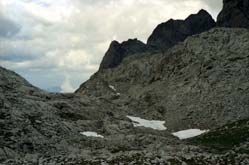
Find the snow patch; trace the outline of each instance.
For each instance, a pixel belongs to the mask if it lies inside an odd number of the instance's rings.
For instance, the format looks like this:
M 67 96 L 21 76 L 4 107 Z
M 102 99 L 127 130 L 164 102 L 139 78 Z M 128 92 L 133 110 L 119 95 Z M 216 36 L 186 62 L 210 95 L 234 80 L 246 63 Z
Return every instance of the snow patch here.
M 116 93 L 116 96 L 120 96 L 121 94 L 117 92 L 117 90 L 113 85 L 109 85 L 109 87 L 112 91 Z
M 109 88 L 116 92 L 117 90 L 113 85 L 109 85 Z
M 128 116 L 126 117 L 133 121 L 134 128 L 135 127 L 142 127 L 151 128 L 157 130 L 164 130 L 168 129 L 164 126 L 165 122 L 166 121 L 152 120 L 146 120 L 139 117 Z
M 88 137 L 93 137 L 104 138 L 104 136 L 100 135 L 95 132 L 85 131 L 87 132 L 80 132 L 80 134 L 81 134 Z
M 184 130 L 173 133 L 172 134 L 177 137 L 181 140 L 190 138 L 198 136 L 209 131 L 209 130 L 192 129 L 187 129 L 189 130 Z

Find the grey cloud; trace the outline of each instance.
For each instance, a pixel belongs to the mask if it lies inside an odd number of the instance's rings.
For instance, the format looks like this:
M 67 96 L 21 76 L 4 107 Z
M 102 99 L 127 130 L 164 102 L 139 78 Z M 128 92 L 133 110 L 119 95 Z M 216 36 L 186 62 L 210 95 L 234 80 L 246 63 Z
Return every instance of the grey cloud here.
M 209 7 L 215 10 L 220 10 L 222 5 L 223 5 L 222 0 L 203 0 Z
M 29 60 L 33 60 L 37 58 L 41 58 L 38 56 L 28 54 L 24 54 L 15 52 L 14 54 L 5 54 L 4 56 L 2 55 L 0 56 L 0 60 L 6 61 L 19 62 L 23 62 Z
M 10 37 L 14 35 L 20 31 L 20 26 L 18 25 L 14 22 L 4 16 L 0 14 L 0 37 Z
M 211 12 L 214 18 L 215 19 L 216 19 L 218 14 L 221 10 L 223 5 L 223 0 L 203 0 L 203 2 L 207 5 L 209 12 Z

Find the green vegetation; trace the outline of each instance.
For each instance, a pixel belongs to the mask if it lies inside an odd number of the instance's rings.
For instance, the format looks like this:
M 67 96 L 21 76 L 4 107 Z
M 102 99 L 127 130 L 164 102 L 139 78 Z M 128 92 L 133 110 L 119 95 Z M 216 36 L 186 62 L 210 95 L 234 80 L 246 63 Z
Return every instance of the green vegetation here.
M 204 136 L 197 137 L 188 141 L 192 143 L 200 145 L 207 148 L 214 149 L 218 151 L 226 151 L 232 149 L 237 146 L 246 142 L 248 142 L 249 138 L 249 119 L 244 119 L 246 120 L 241 120 L 224 126 L 208 133 L 203 135 Z M 249 150 L 245 150 L 246 154 L 247 152 L 248 154 Z M 242 151 L 240 152 L 244 152 L 244 150 Z

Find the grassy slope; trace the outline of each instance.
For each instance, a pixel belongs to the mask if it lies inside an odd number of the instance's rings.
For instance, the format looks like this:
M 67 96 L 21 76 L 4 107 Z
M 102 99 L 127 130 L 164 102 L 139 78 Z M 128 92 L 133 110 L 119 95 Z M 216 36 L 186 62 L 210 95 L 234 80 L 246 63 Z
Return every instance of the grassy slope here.
M 225 151 L 231 150 L 238 146 L 247 142 L 249 142 L 249 119 L 244 119 L 246 120 L 241 120 L 224 126 L 215 130 L 211 131 L 208 133 L 198 137 L 189 140 L 189 142 L 206 147 L 206 148 L 222 152 Z M 249 148 L 247 149 L 242 149 L 238 152 L 249 153 Z

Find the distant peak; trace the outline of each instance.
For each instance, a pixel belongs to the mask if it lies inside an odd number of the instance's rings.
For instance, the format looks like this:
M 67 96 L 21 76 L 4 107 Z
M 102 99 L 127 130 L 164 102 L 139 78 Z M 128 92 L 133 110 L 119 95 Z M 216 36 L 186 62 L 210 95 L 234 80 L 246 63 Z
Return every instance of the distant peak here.
M 132 39 L 129 39 L 126 41 L 130 42 L 134 41 L 138 41 L 138 39 L 136 38 Z
M 200 10 L 199 10 L 198 14 L 209 14 L 206 10 L 202 9 Z
M 110 45 L 111 48 L 111 46 L 120 45 L 120 44 L 118 41 L 114 40 L 113 40 Z
M 212 28 L 215 27 L 216 24 L 211 15 L 206 11 L 202 9 L 197 13 L 196 14 L 192 14 L 189 16 L 184 20 L 175 20 L 171 19 L 166 22 L 159 25 L 157 27 L 153 32 L 151 36 L 148 39 L 147 44 L 158 49 L 162 49 L 164 50 L 169 48 L 180 42 L 184 41 L 187 37 L 207 31 Z
M 102 61 L 100 65 L 100 69 L 104 69 L 113 68 L 119 65 L 125 57 L 135 54 L 140 53 L 146 52 L 148 49 L 147 45 L 140 41 L 136 38 L 132 39 L 128 39 L 128 40 L 121 43 L 120 43 L 116 41 L 112 41 L 108 50 L 105 54 Z

